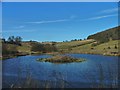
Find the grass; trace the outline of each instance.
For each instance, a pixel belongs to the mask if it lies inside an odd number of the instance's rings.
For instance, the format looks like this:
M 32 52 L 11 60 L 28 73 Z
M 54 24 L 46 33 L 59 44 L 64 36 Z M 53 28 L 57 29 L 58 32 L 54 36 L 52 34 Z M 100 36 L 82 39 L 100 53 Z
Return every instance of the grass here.
M 55 45 L 59 48 L 57 49 L 68 49 L 72 47 L 86 45 L 84 44 L 90 43 L 95 41 L 93 39 L 89 39 L 89 40 L 76 41 L 64 42 L 60 42 L 56 44 L 58 45 Z
M 19 52 L 25 52 L 30 53 L 31 52 L 31 48 L 30 44 L 26 43 L 22 43 L 22 46 L 18 46 L 17 49 Z
M 116 56 L 120 56 L 120 53 L 118 51 L 118 44 L 120 41 L 120 40 L 114 40 L 101 44 L 96 46 L 92 46 L 92 44 L 96 41 L 92 39 L 88 39 L 88 40 L 77 41 L 63 42 L 58 42 L 57 41 L 56 46 L 58 50 L 58 52 L 52 52 L 53 55 L 59 54 L 63 53 L 61 54 L 68 53 L 76 53 L 91 54 L 98 54 L 107 55 Z M 8 51 L 9 50 L 10 50 L 14 51 L 15 49 L 16 48 L 18 52 L 19 53 L 12 54 L 14 53 L 12 53 L 8 55 L 4 55 L 3 58 L 3 59 L 10 58 L 16 56 L 24 55 L 33 54 L 42 54 L 39 52 L 35 52 L 31 51 L 31 46 L 29 42 L 24 42 L 23 41 L 22 46 L 15 45 L 11 44 L 7 44 Z M 0 61 L 2 59 L 1 55 L 0 57 Z M 115 46 L 116 44 L 117 48 L 116 50 Z M 113 53 L 115 52 L 116 54 Z M 109 47 L 111 48 L 108 48 Z
M 113 56 L 117 55 L 120 55 L 120 53 L 118 51 L 118 42 L 120 42 L 120 40 L 114 40 L 101 44 L 96 46 L 92 46 L 92 45 L 94 42 L 94 40 L 86 40 L 82 41 L 78 41 L 68 42 L 64 42 L 59 44 L 59 42 L 57 46 L 60 51 L 66 53 L 80 53 L 91 54 L 95 54 L 110 55 L 115 55 Z M 119 54 L 111 54 L 111 52 L 116 52 Z M 117 47 L 117 49 L 115 49 L 115 44 Z M 77 47 L 72 47 L 72 46 L 76 46 Z M 110 49 L 107 48 L 110 47 Z M 78 44 L 79 42 L 79 46 Z
M 78 62 L 82 62 L 86 60 L 82 58 L 77 59 L 79 58 L 75 58 L 68 56 L 56 55 L 50 58 L 41 58 L 36 60 L 39 61 L 49 62 L 56 63 L 65 63 Z

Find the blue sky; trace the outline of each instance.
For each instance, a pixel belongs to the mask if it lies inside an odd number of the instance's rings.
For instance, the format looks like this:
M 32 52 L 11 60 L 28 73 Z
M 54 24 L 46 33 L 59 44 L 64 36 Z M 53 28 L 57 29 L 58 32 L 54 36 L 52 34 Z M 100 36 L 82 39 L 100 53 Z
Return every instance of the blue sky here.
M 3 19 L 3 24 L 2 22 L 3 28 L 2 26 L 3 32 L 2 30 L 3 36 L 4 38 L 8 38 L 8 37 L 13 35 L 16 36 L 20 36 L 25 40 L 47 41 L 59 41 L 75 39 L 82 39 L 87 38 L 88 35 L 92 34 L 114 27 L 118 25 L 118 3 L 116 2 L 81 2 L 77 3 L 69 2 L 61 2 L 56 3 L 50 2 L 42 3 L 44 2 L 35 2 L 37 3 L 30 2 L 21 2 L 17 3 L 13 2 L 4 2 L 2 5 L 3 13 L 2 11 Z

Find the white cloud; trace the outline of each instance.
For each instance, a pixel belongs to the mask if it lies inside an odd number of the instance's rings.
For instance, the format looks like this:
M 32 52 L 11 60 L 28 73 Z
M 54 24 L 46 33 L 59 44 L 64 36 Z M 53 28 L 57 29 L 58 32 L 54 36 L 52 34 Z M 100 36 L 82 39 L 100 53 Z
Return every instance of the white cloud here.
M 26 23 L 38 24 L 42 24 L 55 23 L 64 22 L 72 20 L 76 18 L 76 17 L 77 16 L 74 15 L 70 16 L 70 17 L 66 19 L 62 19 L 52 20 L 47 20 L 49 21 L 45 20 L 39 21 L 27 22 Z
M 105 18 L 113 17 L 118 16 L 118 11 L 120 8 L 111 8 L 113 9 L 108 9 L 101 11 L 98 13 L 96 14 L 107 14 L 109 15 L 105 15 L 97 16 L 93 17 L 81 20 L 82 21 L 95 20 L 97 20 Z M 114 13 L 114 14 L 113 15 L 113 13 Z
M 90 18 L 89 19 L 89 20 L 93 20 L 105 18 L 110 17 L 117 16 L 117 14 L 113 14 L 111 15 L 107 15 L 101 16 Z
M 86 19 L 80 20 L 82 21 L 95 20 L 97 20 L 110 17 L 118 16 L 118 14 L 110 14 L 112 15 L 107 15 L 101 16 L 93 17 Z
M 31 22 L 27 22 L 27 23 L 40 24 L 52 23 L 63 22 L 68 21 L 68 19 L 60 19 L 62 20 L 58 20 L 46 21 L 41 21 Z
M 113 9 L 109 9 L 101 11 L 100 13 L 111 13 L 118 12 L 119 8 L 111 8 Z

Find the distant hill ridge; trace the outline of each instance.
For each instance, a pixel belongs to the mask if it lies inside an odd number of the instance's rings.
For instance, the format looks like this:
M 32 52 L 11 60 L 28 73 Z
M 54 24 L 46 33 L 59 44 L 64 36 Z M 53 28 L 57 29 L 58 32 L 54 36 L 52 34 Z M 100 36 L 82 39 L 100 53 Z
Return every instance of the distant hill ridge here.
M 112 28 L 101 32 L 95 33 L 97 34 L 90 35 L 86 38 L 89 39 L 94 39 L 100 43 L 109 42 L 107 41 L 114 40 L 120 40 L 120 36 L 119 38 L 120 34 L 120 26 L 119 26 Z

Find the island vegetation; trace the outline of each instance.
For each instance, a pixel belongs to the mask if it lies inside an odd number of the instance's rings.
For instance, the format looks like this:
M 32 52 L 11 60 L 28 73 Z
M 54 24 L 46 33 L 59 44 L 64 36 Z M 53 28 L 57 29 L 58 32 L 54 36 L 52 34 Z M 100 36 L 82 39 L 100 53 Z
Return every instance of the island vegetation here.
M 38 54 L 57 54 L 74 53 L 92 54 L 110 55 L 113 56 L 120 56 L 120 54 L 118 50 L 118 44 L 120 40 L 120 38 L 118 37 L 120 33 L 119 34 L 120 29 L 119 29 L 120 27 L 115 27 L 92 35 L 88 36 L 87 39 L 75 39 L 68 41 L 69 40 L 65 40 L 62 42 L 57 42 L 53 41 L 49 42 L 50 41 L 43 42 L 39 42 L 31 40 L 29 41 L 21 41 L 23 40 L 22 37 L 18 36 L 11 36 L 7 38 L 9 39 L 1 38 L 0 40 L 1 42 L 0 47 L 2 47 L 2 55 L 0 57 L 2 59 L 12 58 L 13 57 L 25 55 Z
M 78 62 L 82 62 L 86 60 L 82 58 L 74 58 L 70 56 L 64 55 L 56 55 L 50 58 L 41 58 L 37 59 L 37 61 L 46 62 L 59 63 L 65 63 Z

